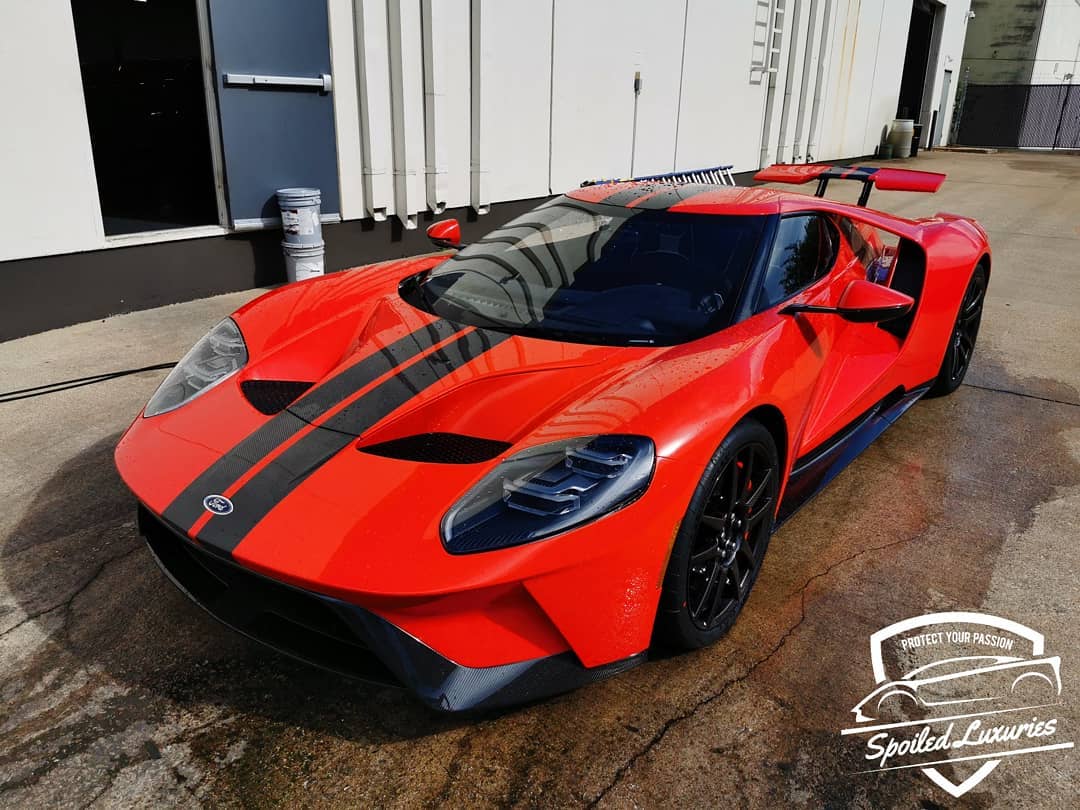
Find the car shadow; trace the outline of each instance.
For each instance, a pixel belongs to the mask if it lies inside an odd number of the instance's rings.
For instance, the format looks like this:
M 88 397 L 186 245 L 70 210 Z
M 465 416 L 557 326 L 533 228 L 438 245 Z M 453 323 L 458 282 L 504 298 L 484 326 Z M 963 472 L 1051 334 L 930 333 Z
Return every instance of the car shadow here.
M 253 643 L 224 627 L 181 594 L 157 567 L 135 527 L 135 500 L 118 475 L 111 456 L 120 434 L 111 435 L 70 459 L 40 488 L 13 532 L 0 544 L 0 573 L 18 609 L 0 627 L 6 630 L 31 622 L 49 638 L 21 663 L 17 679 L 27 695 L 50 689 L 79 670 L 104 672 L 134 695 L 165 700 L 185 711 L 214 707 L 352 740 L 383 742 L 421 737 L 475 721 L 476 716 L 442 716 L 426 708 L 400 688 L 356 681 L 303 664 Z

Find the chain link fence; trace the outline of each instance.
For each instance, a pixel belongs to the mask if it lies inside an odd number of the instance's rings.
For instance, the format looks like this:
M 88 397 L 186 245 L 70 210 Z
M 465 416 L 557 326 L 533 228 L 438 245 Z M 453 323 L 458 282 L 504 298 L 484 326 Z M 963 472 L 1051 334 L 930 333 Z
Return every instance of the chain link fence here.
M 1080 149 L 1080 88 L 1070 84 L 1044 85 L 997 85 L 967 84 L 963 93 L 955 141 L 958 145 L 984 147 L 1065 149 Z

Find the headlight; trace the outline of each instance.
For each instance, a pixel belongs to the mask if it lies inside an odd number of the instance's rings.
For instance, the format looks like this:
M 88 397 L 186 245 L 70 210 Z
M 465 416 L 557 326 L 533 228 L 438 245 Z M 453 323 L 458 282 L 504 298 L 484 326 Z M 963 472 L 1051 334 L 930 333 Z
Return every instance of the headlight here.
M 199 340 L 170 373 L 152 397 L 144 410 L 144 416 L 150 417 L 176 409 L 222 381 L 243 367 L 247 361 L 247 351 L 243 337 L 238 327 L 231 318 L 226 318 Z
M 655 459 L 654 443 L 644 436 L 602 435 L 581 437 L 529 448 L 504 461 L 466 494 L 444 517 L 441 528 L 444 545 L 450 553 L 463 554 L 509 547 L 548 537 L 596 519 L 633 501 L 643 493 L 651 480 Z

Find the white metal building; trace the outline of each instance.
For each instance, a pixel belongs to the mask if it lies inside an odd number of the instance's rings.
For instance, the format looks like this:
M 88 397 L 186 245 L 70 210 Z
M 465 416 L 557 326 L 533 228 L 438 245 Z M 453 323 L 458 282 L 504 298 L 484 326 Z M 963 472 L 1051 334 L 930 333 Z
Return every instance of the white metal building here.
M 1080 30 L 1080 3 L 1075 0 L 1046 0 L 1038 39 L 1038 43 L 1030 84 L 1051 84 L 1061 82 L 1080 84 Z
M 0 29 L 0 101 L 7 113 L 0 140 L 0 273 L 14 292 L 94 273 L 102 301 L 71 307 L 67 321 L 245 286 L 275 273 L 221 271 L 222 283 L 201 283 L 197 269 L 183 285 L 165 276 L 172 265 L 161 245 L 173 244 L 188 266 L 240 261 L 236 252 L 214 247 L 249 239 L 273 246 L 270 202 L 252 214 L 241 211 L 241 191 L 257 203 L 285 184 L 321 185 L 327 226 L 330 266 L 346 266 L 417 249 L 408 232 L 444 209 L 471 209 L 473 219 L 503 202 L 547 197 L 594 177 L 623 177 L 731 162 L 738 173 L 775 162 L 844 159 L 872 154 L 901 104 L 901 83 L 927 128 L 933 112 L 949 121 L 956 83 L 948 80 L 962 53 L 970 0 L 338 0 L 12 0 Z M 183 115 L 205 129 L 205 139 L 190 136 L 169 145 L 169 158 L 151 165 L 185 167 L 176 182 L 191 180 L 201 157 L 184 164 L 186 144 L 207 155 L 199 205 L 171 201 L 169 182 L 146 192 L 138 184 L 157 172 L 142 168 L 110 186 L 111 175 L 138 156 L 130 145 L 108 149 L 117 117 L 126 115 L 116 75 L 161 76 L 159 54 L 183 50 L 170 32 L 191 31 L 184 59 L 198 67 L 204 98 Z M 252 72 L 242 54 L 282 55 L 262 27 L 289 13 L 278 28 L 295 29 L 301 20 L 324 19 L 330 79 L 313 94 L 325 98 L 337 155 L 284 119 L 260 118 L 237 105 L 271 98 L 227 71 Z M 291 156 L 317 153 L 337 176 L 297 178 Z M 267 142 L 288 130 L 291 144 L 250 167 Z M 0 338 L 58 324 L 52 316 L 0 332 Z M 137 80 L 139 88 L 178 87 L 179 67 L 159 81 Z M 160 123 L 140 138 L 148 150 L 168 134 Z M 166 6 L 153 33 L 139 25 Z M 929 38 L 915 34 L 915 14 L 923 14 Z M 90 66 L 91 52 L 101 53 L 108 66 Z M 499 223 L 480 217 L 475 227 L 485 230 Z M 336 238 L 352 252 L 334 255 Z M 160 117 L 151 94 L 146 109 Z
M 971 0 L 971 19 L 964 45 L 963 66 L 965 80 L 979 85 L 1054 85 L 1080 83 L 1080 0 L 1032 0 L 1023 3 L 1005 2 L 998 0 Z

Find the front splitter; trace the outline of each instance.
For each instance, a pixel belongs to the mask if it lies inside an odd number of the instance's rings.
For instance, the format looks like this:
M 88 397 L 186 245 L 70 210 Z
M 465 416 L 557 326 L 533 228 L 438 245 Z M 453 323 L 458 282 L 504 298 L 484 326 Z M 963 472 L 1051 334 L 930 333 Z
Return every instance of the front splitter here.
M 430 708 L 447 712 L 493 709 L 526 703 L 572 690 L 630 669 L 646 660 L 646 652 L 597 667 L 585 667 L 572 652 L 490 667 L 469 667 L 454 662 L 376 614 L 345 601 L 295 587 L 258 574 L 218 554 L 206 550 L 142 505 L 138 509 L 138 526 L 159 566 L 180 590 L 224 625 L 282 653 L 351 678 L 405 686 Z

